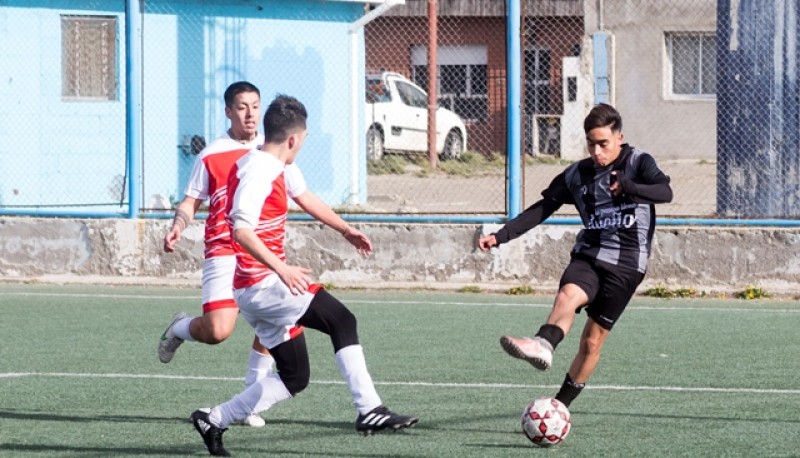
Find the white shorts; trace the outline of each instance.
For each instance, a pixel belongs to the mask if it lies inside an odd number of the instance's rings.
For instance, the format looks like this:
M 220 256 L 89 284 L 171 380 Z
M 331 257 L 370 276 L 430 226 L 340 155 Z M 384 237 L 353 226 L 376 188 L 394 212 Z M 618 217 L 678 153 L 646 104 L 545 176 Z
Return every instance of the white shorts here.
M 314 288 L 299 295 L 293 295 L 288 288 L 276 274 L 271 274 L 255 285 L 234 290 L 234 296 L 242 317 L 253 327 L 262 345 L 270 349 L 289 340 L 298 333 L 297 321 L 306 313 L 318 287 Z
M 233 254 L 229 256 L 222 256 L 212 257 L 205 259 L 203 267 L 202 284 L 202 305 L 204 314 L 214 310 L 225 308 L 235 308 L 237 307 L 233 294 L 233 278 L 236 266 L 236 258 Z

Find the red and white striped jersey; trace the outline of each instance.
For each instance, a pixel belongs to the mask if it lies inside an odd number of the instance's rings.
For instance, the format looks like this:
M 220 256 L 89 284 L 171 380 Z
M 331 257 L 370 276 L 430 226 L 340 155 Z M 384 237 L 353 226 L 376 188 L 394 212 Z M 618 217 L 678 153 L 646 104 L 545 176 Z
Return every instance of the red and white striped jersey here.
M 252 150 L 238 160 L 231 171 L 228 186 L 230 197 L 228 208 L 228 221 L 232 229 L 248 228 L 252 229 L 264 245 L 274 254 L 285 262 L 285 223 L 288 213 L 288 198 L 297 198 L 308 188 L 297 164 L 285 164 L 273 155 L 260 150 Z M 233 286 L 236 289 L 252 286 L 275 272 L 257 260 L 233 240 L 232 245 L 236 253 L 237 263 Z
M 200 200 L 208 200 L 208 215 L 205 225 L 205 258 L 235 254 L 231 245 L 230 231 L 225 219 L 225 213 L 227 205 L 227 187 L 228 175 L 235 162 L 250 150 L 263 144 L 265 138 L 260 134 L 252 141 L 244 144 L 232 138 L 226 133 L 204 148 L 198 156 L 193 167 L 185 192 L 186 196 Z

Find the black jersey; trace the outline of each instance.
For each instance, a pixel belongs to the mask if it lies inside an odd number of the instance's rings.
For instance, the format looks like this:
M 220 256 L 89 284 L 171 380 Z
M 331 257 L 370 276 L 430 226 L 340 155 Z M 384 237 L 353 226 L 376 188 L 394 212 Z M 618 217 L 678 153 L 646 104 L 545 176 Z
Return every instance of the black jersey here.
M 543 221 L 564 204 L 573 204 L 578 211 L 584 227 L 579 233 L 572 252 L 623 268 L 645 272 L 650 253 L 656 218 L 654 203 L 671 202 L 672 194 L 668 177 L 658 167 L 654 159 L 650 154 L 625 144 L 618 158 L 610 166 L 598 167 L 589 157 L 569 166 L 551 182 L 548 188 L 541 192 L 544 198 L 507 223 L 495 236 L 498 243 L 504 243 L 520 235 Z M 611 171 L 616 171 L 622 191 L 622 195 L 614 196 L 610 190 Z

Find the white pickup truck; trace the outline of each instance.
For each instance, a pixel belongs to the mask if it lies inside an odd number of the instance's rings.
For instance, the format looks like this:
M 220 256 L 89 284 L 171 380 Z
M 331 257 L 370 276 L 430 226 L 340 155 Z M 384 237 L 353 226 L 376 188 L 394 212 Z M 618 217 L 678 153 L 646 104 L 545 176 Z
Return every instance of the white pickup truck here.
M 426 92 L 402 75 L 391 72 L 386 72 L 376 76 L 366 76 L 366 98 L 367 158 L 372 161 L 380 160 L 386 152 L 417 152 L 424 153 L 428 151 L 428 98 Z M 466 149 L 467 141 L 467 132 L 463 122 L 454 112 L 438 106 L 436 113 L 436 150 L 442 160 L 458 159 Z

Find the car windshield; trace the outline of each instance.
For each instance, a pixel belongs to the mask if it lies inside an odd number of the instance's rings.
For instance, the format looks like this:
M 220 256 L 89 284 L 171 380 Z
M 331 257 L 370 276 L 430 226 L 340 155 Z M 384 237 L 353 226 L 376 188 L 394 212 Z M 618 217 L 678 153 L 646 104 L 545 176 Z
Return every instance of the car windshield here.
M 390 101 L 390 96 L 388 92 L 385 88 L 384 82 L 380 79 L 367 79 L 366 84 L 366 103 L 373 103 L 386 102 Z

